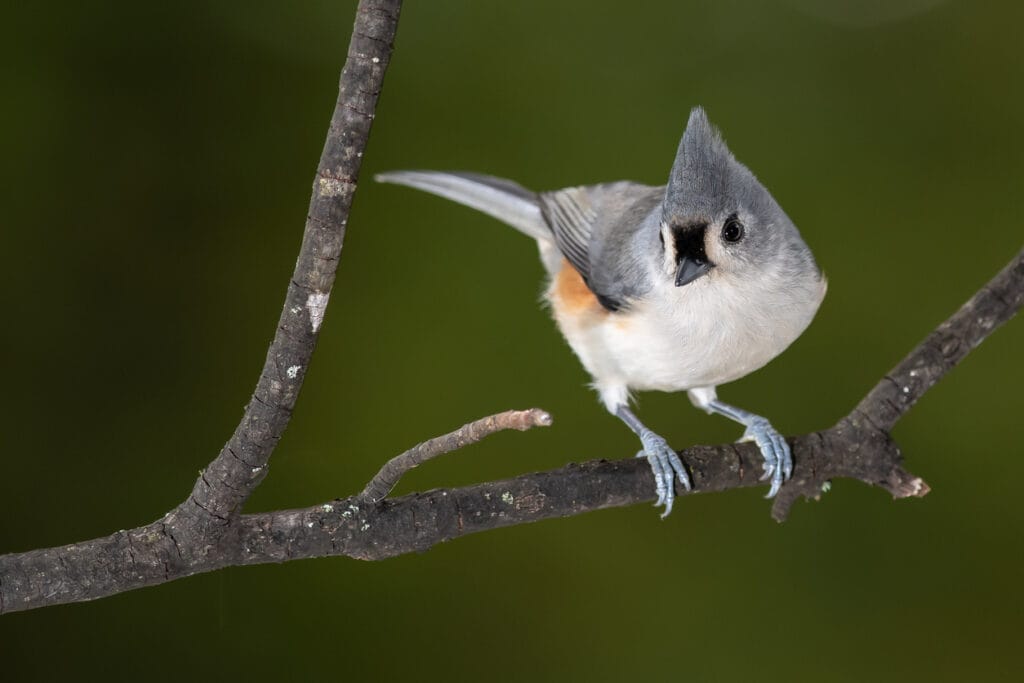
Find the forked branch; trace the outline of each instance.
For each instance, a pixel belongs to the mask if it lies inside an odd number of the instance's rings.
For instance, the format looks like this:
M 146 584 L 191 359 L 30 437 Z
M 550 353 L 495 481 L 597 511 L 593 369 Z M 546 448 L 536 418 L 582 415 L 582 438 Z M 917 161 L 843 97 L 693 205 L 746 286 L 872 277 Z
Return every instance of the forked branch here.
M 405 471 L 429 458 L 506 428 L 522 429 L 551 423 L 544 411 L 511 411 L 474 422 L 455 432 L 424 443 L 388 462 L 361 494 L 303 509 L 244 515 L 241 507 L 266 475 L 269 458 L 288 423 L 324 318 L 362 157 L 394 39 L 401 0 L 361 0 L 338 97 L 316 178 L 302 244 L 275 336 L 252 399 L 232 437 L 199 478 L 185 502 L 151 524 L 81 543 L 0 556 L 0 613 L 94 599 L 223 567 L 337 555 L 376 560 L 417 550 L 473 532 L 654 500 L 654 483 L 645 460 L 593 461 L 498 482 L 384 498 Z M 833 428 L 791 439 L 795 473 L 776 498 L 772 514 L 781 521 L 797 497 L 817 497 L 830 479 L 846 477 L 884 488 L 897 498 L 926 495 L 928 485 L 902 468 L 900 452 L 889 435 L 896 422 L 933 385 L 1024 303 L 1024 250 L 986 286 L 918 346 Z M 692 475 L 694 494 L 760 485 L 761 455 L 752 443 L 694 447 L 679 453 Z

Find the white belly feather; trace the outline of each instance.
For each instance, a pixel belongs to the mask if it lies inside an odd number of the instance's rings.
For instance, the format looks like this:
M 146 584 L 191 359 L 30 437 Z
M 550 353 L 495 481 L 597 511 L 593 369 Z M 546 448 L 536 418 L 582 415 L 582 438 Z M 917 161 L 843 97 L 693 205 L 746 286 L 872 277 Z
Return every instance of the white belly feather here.
M 547 293 L 560 329 L 592 377 L 609 411 L 626 402 L 629 390 L 679 391 L 714 386 L 735 380 L 763 366 L 785 349 L 808 327 L 826 291 L 825 279 L 814 274 L 801 283 L 770 278 L 762 280 L 763 287 L 755 291 L 726 281 L 724 273 L 713 272 L 682 288 L 670 282 L 659 282 L 654 292 L 622 313 L 610 313 L 599 308 L 567 305 L 556 277 Z

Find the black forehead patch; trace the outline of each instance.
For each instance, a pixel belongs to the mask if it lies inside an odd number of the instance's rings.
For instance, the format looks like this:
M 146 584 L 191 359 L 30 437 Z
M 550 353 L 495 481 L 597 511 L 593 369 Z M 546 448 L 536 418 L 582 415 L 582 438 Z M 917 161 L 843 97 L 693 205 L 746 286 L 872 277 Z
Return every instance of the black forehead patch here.
M 679 226 L 671 226 L 675 249 L 675 256 L 677 265 L 683 258 L 689 258 L 698 263 L 704 263 L 708 261 L 705 250 L 705 236 L 707 228 L 707 223 L 701 222 L 694 222 Z

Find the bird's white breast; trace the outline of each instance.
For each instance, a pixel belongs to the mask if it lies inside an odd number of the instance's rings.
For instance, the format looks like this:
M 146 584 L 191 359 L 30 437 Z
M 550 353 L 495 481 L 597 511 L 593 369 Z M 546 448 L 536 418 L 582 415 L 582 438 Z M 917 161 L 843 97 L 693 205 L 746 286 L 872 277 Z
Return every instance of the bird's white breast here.
M 767 277 L 756 288 L 729 281 L 729 275 L 715 271 L 681 288 L 663 280 L 641 301 L 633 302 L 627 311 L 610 313 L 597 304 L 582 306 L 582 292 L 567 287 L 565 270 L 554 278 L 547 294 L 560 329 L 595 381 L 605 403 L 611 408 L 625 402 L 629 389 L 679 391 L 699 387 L 713 387 L 739 378 L 765 365 L 791 344 L 809 324 L 825 293 L 825 281 L 817 272 L 801 281 Z

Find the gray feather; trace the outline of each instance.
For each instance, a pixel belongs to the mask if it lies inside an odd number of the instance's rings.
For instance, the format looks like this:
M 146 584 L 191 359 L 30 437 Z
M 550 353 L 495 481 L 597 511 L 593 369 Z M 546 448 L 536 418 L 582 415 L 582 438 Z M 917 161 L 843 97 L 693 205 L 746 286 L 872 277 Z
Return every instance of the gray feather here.
M 718 132 L 709 121 L 703 109 L 698 106 L 692 110 L 671 171 L 665 197 L 664 220 L 668 223 L 678 222 L 681 218 L 712 217 L 736 201 L 736 192 L 745 181 L 756 185 L 756 181 L 743 165 L 736 161 Z
M 591 266 L 588 285 L 597 295 L 619 302 L 620 307 L 628 307 L 630 300 L 642 298 L 652 287 L 648 265 L 651 255 L 661 254 L 662 249 L 658 237 L 664 186 L 657 187 L 621 182 L 602 187 L 608 188 L 607 195 L 602 203 L 607 214 L 602 216 L 595 228 L 589 251 Z
M 554 237 L 559 250 L 580 274 L 587 280 L 590 270 L 589 249 L 593 227 L 598 215 L 592 206 L 587 188 L 577 187 L 547 193 L 543 193 L 539 196 L 542 213 Z
M 616 310 L 628 305 L 629 300 L 640 296 L 649 289 L 648 274 L 638 255 L 649 253 L 639 243 L 654 248 L 655 244 L 645 244 L 653 234 L 656 243 L 657 230 L 642 230 L 653 220 L 656 224 L 664 189 L 625 181 L 590 186 L 569 188 L 539 195 L 542 210 L 560 251 L 580 274 L 589 288 L 607 309 Z
M 534 239 L 551 241 L 552 236 L 542 216 L 537 194 L 509 180 L 481 174 L 461 172 L 446 172 L 409 170 L 383 173 L 375 176 L 376 181 L 410 186 L 454 201 L 487 214 L 519 230 Z
M 615 311 L 627 306 L 630 300 L 642 296 L 650 287 L 648 271 L 639 256 L 657 250 L 657 226 L 665 187 L 652 187 L 626 181 L 572 188 L 537 194 L 509 180 L 485 175 L 460 172 L 414 171 L 396 171 L 379 174 L 375 180 L 409 186 L 452 200 L 485 213 L 538 240 L 542 245 L 554 243 L 558 250 L 551 262 L 547 256 L 551 249 L 541 248 L 549 272 L 557 272 L 560 252 L 580 274 L 587 285 L 607 309 Z

